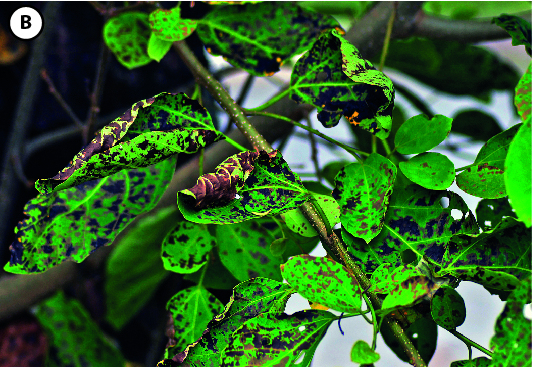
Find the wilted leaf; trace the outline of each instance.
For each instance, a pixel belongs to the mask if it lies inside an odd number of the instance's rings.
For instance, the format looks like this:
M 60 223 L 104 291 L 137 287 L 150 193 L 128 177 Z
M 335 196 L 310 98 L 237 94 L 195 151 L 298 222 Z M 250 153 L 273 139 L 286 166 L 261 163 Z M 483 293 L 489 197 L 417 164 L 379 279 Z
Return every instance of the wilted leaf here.
M 494 199 L 505 197 L 507 195 L 504 180 L 504 171 L 494 166 L 490 166 L 486 163 L 481 165 L 470 167 L 460 173 L 456 178 L 456 183 L 458 187 L 467 193 L 474 196 L 483 198 Z
M 281 216 L 285 221 L 288 228 L 294 232 L 306 237 L 313 237 L 319 235 L 299 209 L 295 209 L 284 213 Z M 324 195 L 320 195 L 313 193 L 311 193 L 315 200 L 317 205 L 321 207 L 327 218 L 332 229 L 340 221 L 340 207 L 333 197 Z
M 149 14 L 149 23 L 153 35 L 159 39 L 164 41 L 171 42 L 183 40 L 193 33 L 197 25 L 197 21 L 190 19 L 182 19 L 180 15 L 180 9 L 178 4 L 178 6 L 169 10 L 165 9 L 157 9 Z
M 515 89 L 515 98 L 514 102 L 522 121 L 526 121 L 531 115 L 532 105 L 532 65 L 531 62 L 525 73 L 520 80 L 518 84 Z
M 335 179 L 335 188 L 332 194 L 341 207 L 341 222 L 344 228 L 354 236 L 364 239 L 367 243 L 377 236 L 381 230 L 397 172 L 396 166 L 390 161 L 381 155 L 373 153 L 362 163 L 353 163 L 346 166 L 338 173 Z
M 159 39 L 152 32 L 148 43 L 147 52 L 150 58 L 159 62 L 165 56 L 172 46 L 172 42 Z
M 509 146 L 509 151 L 505 160 L 505 173 L 504 175 L 505 185 L 510 202 L 519 220 L 524 222 L 527 227 L 531 227 L 532 223 L 532 158 L 532 140 L 531 115 L 528 120 L 523 123 Z
M 198 179 L 196 185 L 191 188 L 178 192 L 178 205 L 185 218 L 190 221 L 199 223 L 228 224 L 236 223 L 268 215 L 272 216 L 295 208 L 307 200 L 308 192 L 302 185 L 297 174 L 293 173 L 278 151 L 275 150 L 269 153 L 262 151 L 248 151 L 233 155 L 217 166 L 215 174 L 205 174 Z
M 46 331 L 50 347 L 54 354 L 59 366 L 72 366 L 76 367 L 85 366 L 124 366 L 125 360 L 120 351 L 110 343 L 98 326 L 92 319 L 89 313 L 78 300 L 66 298 L 62 290 L 37 306 L 35 314 L 41 325 Z
M 380 359 L 380 355 L 373 350 L 366 341 L 362 340 L 357 340 L 352 347 L 350 357 L 351 355 L 351 361 L 355 363 L 369 365 L 367 364 L 372 364 L 376 362 Z
M 519 18 L 521 17 L 505 14 L 501 14 L 499 17 L 493 18 L 491 23 L 495 24 L 501 27 L 507 31 L 512 38 L 512 46 L 525 45 L 526 51 L 531 57 L 532 41 L 532 35 L 531 22 L 529 22 L 525 19 Z
M 282 313 L 263 313 L 253 319 L 247 321 L 236 330 L 232 335 L 230 344 L 224 350 L 221 357 L 221 366 L 299 366 L 304 367 L 309 366 L 314 353 L 329 326 L 337 317 L 329 312 L 317 310 L 305 310 L 289 315 Z M 296 363 L 300 358 L 301 362 Z
M 468 136 L 475 140 L 486 142 L 487 141 L 494 136 L 502 132 L 502 129 L 494 117 L 483 111 L 472 109 L 467 109 L 459 112 L 453 117 L 452 132 L 460 133 Z
M 508 299 L 502 312 L 497 319 L 495 327 L 495 333 L 490 342 L 490 348 L 493 349 L 492 366 L 511 367 L 509 366 L 524 367 L 532 366 L 532 336 L 531 319 L 526 318 L 523 313 L 524 305 L 531 303 L 531 274 L 529 274 L 511 294 Z
M 197 31 L 208 52 L 214 55 L 222 55 L 229 63 L 250 73 L 257 76 L 269 76 L 274 74 L 286 60 L 307 50 L 321 32 L 340 26 L 338 22 L 332 17 L 304 9 L 293 3 L 287 2 L 262 2 L 258 4 L 249 4 L 217 8 L 199 21 Z
M 435 294 L 431 300 L 431 315 L 434 321 L 440 326 L 449 330 L 454 329 L 464 323 L 466 316 L 466 309 L 464 301 L 460 294 L 454 289 L 443 285 Z
M 115 55 L 120 63 L 129 69 L 133 69 L 148 64 L 152 60 L 147 53 L 148 42 L 151 34 L 148 18 L 148 14 L 140 12 L 124 12 L 110 19 L 104 26 L 103 33 L 104 39 L 108 47 Z
M 218 249 L 214 248 L 210 254 L 208 262 L 204 267 L 208 267 L 203 278 L 202 283 L 203 286 L 208 289 L 225 289 L 223 290 L 231 289 L 236 286 L 239 282 L 224 266 L 221 262 L 218 253 Z M 203 270 L 202 268 L 196 272 L 191 274 L 184 274 L 184 279 L 187 280 L 192 281 L 198 284 L 200 281 Z
M 200 105 L 197 101 L 190 99 L 183 93 L 169 93 L 163 92 L 151 98 L 139 101 L 121 116 L 100 130 L 94 139 L 75 156 L 69 165 L 52 178 L 36 180 L 36 188 L 42 193 L 48 193 L 68 188 L 87 181 L 108 176 L 127 168 L 145 167 L 165 159 L 178 153 L 193 153 L 222 138 L 222 134 L 216 131 L 213 125 L 208 111 Z
M 173 272 L 182 273 L 192 273 L 197 271 L 208 262 L 208 256 L 210 251 L 216 244 L 216 238 L 209 233 L 206 225 L 202 224 L 197 224 L 186 221 L 181 221 L 168 233 L 162 243 L 161 255 L 165 269 Z
M 41 194 L 27 203 L 24 211 L 27 218 L 18 223 L 16 230 L 17 240 L 10 246 L 11 260 L 3 269 L 15 273 L 33 273 L 42 272 L 68 260 L 80 263 L 99 247 L 110 244 L 121 231 L 138 215 L 148 211 L 155 206 L 164 192 L 174 173 L 176 159 L 174 157 L 148 167 L 121 171 L 103 179 L 84 182 L 75 187 L 48 194 Z
M 202 334 L 206 328 L 209 321 L 223 310 L 223 304 L 213 295 L 202 286 L 195 286 L 182 290 L 173 296 L 168 302 L 166 308 L 171 314 L 173 319 L 175 332 L 174 337 L 176 340 L 176 344 L 168 348 L 164 358 L 169 358 L 169 352 L 171 357 L 175 354 L 182 351 L 190 344 L 196 341 Z
M 307 255 L 303 255 L 293 257 L 280 267 L 284 279 L 301 295 L 307 299 L 341 312 L 357 312 L 361 311 L 361 291 L 357 280 L 348 271 L 343 265 L 325 257 L 315 257 Z
M 479 202 L 476 209 L 476 218 L 479 225 L 483 231 L 488 231 L 495 227 L 501 222 L 503 218 L 507 216 L 516 218 L 516 215 L 513 211 L 509 203 L 509 199 L 504 197 L 499 199 L 484 199 Z
M 491 359 L 490 359 L 486 357 L 478 357 L 471 360 L 465 360 L 453 361 L 450 365 L 450 367 L 487 367 L 491 366 Z
M 158 286 L 170 273 L 164 269 L 159 249 L 166 233 L 179 219 L 179 212 L 174 208 L 166 208 L 142 219 L 117 243 L 106 264 L 105 293 L 107 310 L 106 311 L 106 319 L 115 329 L 120 330 L 142 307 L 154 294 Z
M 426 152 L 413 157 L 406 162 L 400 162 L 399 167 L 407 178 L 417 184 L 429 189 L 439 190 L 440 189 L 446 189 L 452 185 L 455 178 L 455 171 L 454 164 L 443 154 L 432 152 Z
M 436 115 L 430 119 L 425 114 L 420 114 L 405 121 L 400 127 L 396 133 L 394 143 L 398 152 L 405 154 L 419 154 L 434 148 L 440 144 L 449 134 L 452 126 L 452 119 L 442 115 Z

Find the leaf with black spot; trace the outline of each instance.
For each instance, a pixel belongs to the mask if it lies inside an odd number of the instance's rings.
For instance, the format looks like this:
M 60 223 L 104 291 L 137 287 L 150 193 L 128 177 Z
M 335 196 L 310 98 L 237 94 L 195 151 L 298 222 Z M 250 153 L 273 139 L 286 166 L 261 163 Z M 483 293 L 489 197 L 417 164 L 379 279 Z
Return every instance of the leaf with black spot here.
M 532 52 L 532 33 L 531 22 L 525 19 L 523 19 L 517 16 L 505 14 L 502 14 L 498 17 L 493 18 L 491 23 L 495 24 L 506 30 L 512 38 L 512 46 L 524 45 L 527 53 L 531 56 Z
M 434 321 L 440 326 L 449 330 L 454 329 L 464 323 L 466 316 L 466 309 L 464 301 L 461 295 L 454 289 L 447 286 L 442 286 L 431 299 L 431 315 Z

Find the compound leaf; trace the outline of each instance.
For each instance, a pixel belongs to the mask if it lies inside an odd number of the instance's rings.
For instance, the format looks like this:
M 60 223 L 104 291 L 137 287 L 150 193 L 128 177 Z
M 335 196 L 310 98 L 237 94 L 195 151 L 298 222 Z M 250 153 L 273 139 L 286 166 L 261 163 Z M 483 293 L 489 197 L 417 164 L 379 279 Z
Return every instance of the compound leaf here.
M 304 367 L 309 366 L 314 353 L 329 326 L 337 317 L 329 312 L 318 310 L 305 310 L 289 315 L 282 313 L 263 313 L 253 319 L 247 321 L 232 334 L 231 342 L 222 353 L 221 362 L 223 366 L 299 366 Z M 301 362 L 295 363 L 301 358 Z
M 27 203 L 24 211 L 28 218 L 20 221 L 16 228 L 17 240 L 10 246 L 11 260 L 3 269 L 9 272 L 20 273 L 33 273 L 42 272 L 68 260 L 80 263 L 99 247 L 110 244 L 121 231 L 138 215 L 148 211 L 155 206 L 166 189 L 174 173 L 176 158 L 174 157 L 148 167 L 121 171 L 102 179 L 87 181 L 77 186 L 49 194 L 41 194 Z
M 479 202 L 476 209 L 476 218 L 479 225 L 483 231 L 487 231 L 492 229 L 500 223 L 504 217 L 512 217 L 516 218 L 516 215 L 512 209 L 509 202 L 508 198 L 504 198 L 494 199 L 484 199 Z
M 352 362 L 365 365 L 372 364 L 376 362 L 380 359 L 380 355 L 372 349 L 366 341 L 362 340 L 357 340 L 352 347 L 350 355 Z
M 431 315 L 434 321 L 440 326 L 449 330 L 454 329 L 463 324 L 466 318 L 466 309 L 464 301 L 460 294 L 453 288 L 446 286 L 442 286 L 435 294 L 432 298 L 430 306 L 431 310 Z
M 202 224 L 197 224 L 186 221 L 181 221 L 167 234 L 162 244 L 161 255 L 165 269 L 174 272 L 187 274 L 195 272 L 208 262 L 209 253 L 216 244 L 216 238 L 209 233 L 206 225 Z
M 149 14 L 149 23 L 152 31 L 152 35 L 163 41 L 170 42 L 183 40 L 193 33 L 197 25 L 197 21 L 190 19 L 182 19 L 180 15 L 180 8 L 178 6 L 169 10 L 165 9 L 157 9 Z
M 454 164 L 443 154 L 432 152 L 426 152 L 413 157 L 406 162 L 400 162 L 399 166 L 405 176 L 410 180 L 424 188 L 438 190 L 446 189 L 452 185 L 455 178 L 455 171 Z
M 531 56 L 532 50 L 532 35 L 531 22 L 529 22 L 525 19 L 519 18 L 521 17 L 506 14 L 502 14 L 498 17 L 493 18 L 491 23 L 495 24 L 506 30 L 512 38 L 512 46 L 524 45 L 527 53 Z
M 301 255 L 290 258 L 286 263 L 281 266 L 281 270 L 283 277 L 291 286 L 295 290 L 305 298 L 314 302 L 341 312 L 357 312 L 361 311 L 361 292 L 360 287 L 357 281 L 348 271 L 344 266 L 331 259 L 323 257 L 315 257 L 308 255 Z
M 368 243 L 379 234 L 382 228 L 385 215 L 396 177 L 397 169 L 393 163 L 381 155 L 373 153 L 362 163 L 354 163 L 347 165 L 339 171 L 335 179 L 335 188 L 332 194 L 341 207 L 341 222 L 346 231 L 357 237 L 364 239 Z
M 258 4 L 249 4 L 217 8 L 202 19 L 198 21 L 197 33 L 209 52 L 214 55 L 222 55 L 229 63 L 250 73 L 257 76 L 270 76 L 279 71 L 282 64 L 293 56 L 300 54 L 309 48 L 316 38 L 321 32 L 340 26 L 333 17 L 302 8 L 295 4 L 288 2 L 262 2 Z
M 419 154 L 434 148 L 440 144 L 450 133 L 452 125 L 452 119 L 442 115 L 435 115 L 431 120 L 425 114 L 420 114 L 405 121 L 398 130 L 395 136 L 394 141 L 397 151 L 403 154 Z
M 505 197 L 507 195 L 504 180 L 504 171 L 497 167 L 489 165 L 485 163 L 485 164 L 470 167 L 460 173 L 456 178 L 456 183 L 458 187 L 467 193 L 474 196 L 483 198 L 494 199 Z
M 215 173 L 211 174 L 205 174 L 198 179 L 196 185 L 191 188 L 178 192 L 178 205 L 185 218 L 190 221 L 199 223 L 228 224 L 236 223 L 268 215 L 272 216 L 296 208 L 307 200 L 308 192 L 303 186 L 297 174 L 293 173 L 278 151 L 275 150 L 269 153 L 262 151 L 248 151 L 233 155 L 217 166 Z
M 316 231 L 305 217 L 300 210 L 296 209 L 284 213 L 281 216 L 285 221 L 288 228 L 293 231 L 304 237 L 314 237 L 318 235 Z M 332 228 L 338 223 L 340 222 L 340 207 L 333 197 L 326 195 L 319 195 L 315 193 L 310 193 L 314 198 L 315 204 L 321 207 L 327 218 Z
M 94 139 L 74 157 L 70 164 L 52 178 L 36 180 L 36 188 L 42 193 L 48 193 L 65 189 L 87 181 L 108 176 L 127 168 L 145 167 L 165 159 L 178 153 L 193 153 L 222 138 L 222 134 L 216 131 L 213 126 L 209 112 L 196 101 L 188 98 L 184 93 L 169 93 L 163 92 L 151 98 L 139 101 L 121 116 L 100 130 Z

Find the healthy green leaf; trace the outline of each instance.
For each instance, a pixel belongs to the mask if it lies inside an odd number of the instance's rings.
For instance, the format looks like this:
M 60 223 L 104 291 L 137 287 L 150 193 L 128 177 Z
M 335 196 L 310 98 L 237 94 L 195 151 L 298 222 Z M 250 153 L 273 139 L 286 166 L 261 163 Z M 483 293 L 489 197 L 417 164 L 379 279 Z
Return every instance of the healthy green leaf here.
M 168 348 L 164 358 L 169 358 L 182 351 L 186 348 L 188 344 L 192 343 L 199 339 L 206 328 L 209 321 L 223 310 L 223 304 L 213 295 L 202 286 L 195 286 L 180 291 L 171 298 L 167 304 L 166 308 L 172 316 L 174 329 L 174 345 Z
M 431 315 L 434 321 L 440 326 L 449 330 L 454 329 L 463 324 L 466 318 L 466 309 L 464 301 L 460 294 L 454 289 L 448 286 L 444 286 L 437 290 L 431 301 Z
M 36 188 L 42 193 L 48 193 L 72 187 L 87 181 L 105 177 L 127 168 L 145 167 L 180 153 L 193 153 L 222 138 L 222 134 L 216 131 L 213 126 L 209 112 L 196 101 L 188 98 L 184 93 L 169 93 L 163 92 L 151 98 L 139 101 L 121 116 L 100 130 L 94 139 L 74 157 L 70 164 L 52 178 L 36 180 Z
M 507 156 L 510 144 L 523 124 L 517 124 L 493 137 L 486 142 L 480 150 L 473 164 L 482 165 L 487 165 L 496 167 L 504 171 L 504 163 Z
M 165 269 L 174 272 L 187 274 L 195 272 L 208 262 L 208 257 L 211 250 L 216 244 L 216 238 L 209 233 L 206 225 L 202 224 L 197 224 L 186 221 L 181 221 L 168 233 L 162 243 L 161 256 Z
M 183 40 L 193 33 L 197 25 L 197 21 L 190 19 L 182 19 L 180 15 L 180 8 L 178 6 L 169 10 L 165 9 L 157 9 L 149 14 L 149 23 L 152 31 L 152 35 L 163 41 L 171 42 Z
M 532 33 L 531 22 L 529 22 L 525 19 L 519 18 L 521 17 L 505 14 L 501 14 L 499 17 L 493 18 L 491 23 L 495 24 L 506 30 L 512 38 L 512 45 L 515 46 L 521 45 L 525 45 L 526 51 L 531 57 L 532 53 Z
M 526 121 L 531 115 L 532 105 L 532 65 L 531 62 L 525 73 L 520 80 L 518 84 L 515 89 L 515 98 L 514 103 L 520 116 L 522 121 Z
M 351 361 L 355 363 L 367 365 L 372 364 L 376 362 L 380 359 L 380 355 L 373 350 L 366 341 L 362 340 L 357 340 L 352 347 L 350 357 L 351 355 Z
M 288 239 L 286 238 L 281 238 L 274 240 L 270 245 L 270 250 L 271 254 L 275 257 L 281 257 L 286 250 L 286 246 Z
M 452 185 L 455 178 L 455 168 L 453 163 L 443 154 L 432 152 L 426 152 L 413 157 L 408 161 L 399 163 L 400 168 L 407 178 L 417 184 L 429 189 L 439 190 L 440 189 L 446 189 Z
M 150 63 L 153 60 L 148 56 L 147 49 L 151 32 L 148 20 L 148 14 L 140 12 L 124 12 L 112 18 L 104 24 L 103 34 L 105 43 L 115 55 L 120 63 L 129 69 L 133 69 Z
M 165 269 L 161 260 L 159 248 L 167 231 L 179 220 L 179 212 L 173 208 L 165 208 L 151 215 L 147 216 L 138 222 L 134 228 L 130 229 L 126 235 L 118 241 L 106 264 L 105 293 L 106 307 L 106 319 L 115 329 L 120 330 L 143 306 L 154 294 L 158 285 L 170 274 Z
M 285 280 L 301 295 L 307 299 L 341 312 L 361 312 L 361 290 L 357 280 L 348 271 L 344 266 L 328 258 L 322 257 L 315 257 L 307 255 L 294 256 L 281 266 L 281 272 Z
M 491 366 L 491 359 L 490 359 L 486 357 L 478 357 L 471 360 L 465 360 L 453 361 L 450 365 L 450 367 L 487 367 Z
M 532 288 L 531 279 L 531 274 L 529 274 L 511 294 L 508 299 L 502 312 L 497 319 L 495 327 L 495 333 L 490 342 L 490 348 L 493 349 L 492 366 L 509 367 L 509 366 L 526 367 L 532 365 L 532 359 L 531 340 L 532 336 L 531 319 L 526 318 L 523 312 L 525 304 L 531 304 L 531 293 Z
M 314 353 L 329 326 L 337 317 L 331 313 L 319 310 L 305 310 L 289 315 L 282 313 L 263 313 L 253 319 L 247 321 L 236 330 L 232 335 L 230 343 L 222 353 L 221 366 L 285 366 L 290 367 L 294 366 L 303 367 L 309 366 Z
M 398 152 L 405 154 L 419 154 L 434 148 L 446 138 L 451 131 L 452 119 L 442 115 L 435 115 L 431 120 L 425 114 L 420 114 L 409 119 L 402 124 L 398 130 L 395 137 L 394 143 Z
M 172 42 L 162 40 L 154 35 L 154 33 L 152 33 L 149 40 L 147 50 L 148 56 L 152 59 L 158 62 L 165 56 L 172 46 Z
M 391 115 L 394 107 L 394 94 L 392 84 L 387 77 L 375 71 L 371 63 L 361 58 L 354 46 L 348 46 L 336 30 L 323 32 L 314 44 L 312 48 L 297 61 L 293 69 L 290 84 L 291 91 L 290 98 L 299 103 L 307 103 L 316 107 L 318 112 L 318 120 L 326 127 L 332 127 L 337 125 L 341 116 L 345 116 L 351 124 L 355 124 L 380 138 L 385 138 L 389 135 L 392 123 Z M 343 72 L 343 68 L 351 75 L 350 70 L 355 67 L 360 67 L 362 76 L 353 76 L 359 82 L 355 82 Z M 355 62 L 354 66 L 344 66 L 345 62 Z M 386 91 L 381 85 L 387 85 Z M 379 84 L 377 79 L 375 75 L 379 75 Z M 377 82 L 380 86 L 372 85 Z M 343 61 L 343 49 L 345 56 Z
M 332 194 L 341 207 L 341 222 L 344 228 L 354 236 L 364 239 L 368 243 L 379 234 L 383 226 L 383 222 L 396 177 L 397 169 L 393 163 L 381 155 L 373 153 L 362 163 L 353 163 L 346 166 L 338 173 L 335 179 L 335 188 Z
M 136 216 L 153 208 L 162 196 L 174 173 L 176 158 L 174 157 L 148 167 L 121 171 L 102 179 L 85 182 L 77 186 L 49 194 L 41 194 L 27 203 L 25 209 L 26 219 L 20 221 L 16 228 L 17 240 L 10 246 L 11 260 L 3 269 L 8 272 L 19 273 L 35 273 L 42 272 L 68 260 L 80 263 L 99 247 L 110 244 L 115 238 Z
M 198 21 L 197 33 L 209 52 L 214 55 L 222 55 L 229 63 L 250 73 L 257 76 L 270 76 L 279 71 L 281 65 L 292 57 L 306 51 L 322 32 L 339 26 L 338 22 L 332 17 L 304 9 L 293 3 L 287 2 L 261 2 L 257 4 L 249 4 L 217 8 L 202 19 Z
M 85 366 L 124 366 L 125 360 L 120 351 L 108 341 L 99 327 L 92 319 L 89 313 L 78 300 L 67 298 L 61 290 L 54 295 L 41 303 L 36 307 L 35 315 L 41 326 L 45 329 L 48 339 L 48 344 L 52 353 L 51 360 L 52 365 L 61 366 L 72 366 L 76 367 Z
M 202 283 L 203 286 L 208 289 L 225 289 L 223 290 L 231 289 L 236 286 L 239 282 L 224 266 L 221 262 L 218 253 L 218 249 L 214 247 L 209 256 L 209 261 L 205 267 L 208 267 L 203 278 Z M 184 279 L 194 282 L 198 284 L 200 281 L 203 269 L 201 269 L 191 274 L 184 274 Z
M 278 151 L 275 150 L 269 153 L 262 151 L 248 151 L 233 155 L 217 166 L 215 174 L 205 174 L 198 179 L 196 185 L 191 188 L 178 192 L 178 205 L 185 218 L 190 221 L 200 223 L 225 224 L 231 224 L 265 216 L 272 216 L 296 208 L 307 200 L 308 193 L 301 183 L 297 174 L 293 173 Z
M 483 198 L 494 199 L 505 197 L 507 195 L 504 180 L 504 171 L 497 167 L 486 164 L 470 167 L 460 173 L 456 178 L 456 183 L 458 187 L 467 193 L 474 196 Z
M 521 1 L 508 1 L 502 2 L 494 1 L 472 2 L 452 2 L 444 0 L 445 1 L 433 1 L 424 3 L 423 9 L 425 14 L 437 16 L 443 18 L 462 19 L 479 18 L 494 17 L 499 15 L 503 12 L 510 13 L 515 13 L 528 10 L 531 10 L 531 5 L 529 2 Z
M 532 226 L 532 179 L 532 138 L 531 115 L 528 120 L 523 123 L 509 146 L 509 151 L 505 160 L 505 173 L 504 175 L 505 185 L 510 202 L 519 220 L 524 222 L 528 228 Z
M 318 235 L 308 220 L 303 215 L 300 210 L 296 209 L 284 213 L 281 216 L 285 221 L 288 228 L 294 232 L 306 237 L 313 237 Z M 311 193 L 314 198 L 316 204 L 321 207 L 327 218 L 332 228 L 338 223 L 340 222 L 340 207 L 333 197 Z
M 477 221 L 479 225 L 483 231 L 488 231 L 495 227 L 501 222 L 503 218 L 508 216 L 516 218 L 516 215 L 510 206 L 508 198 L 504 198 L 497 199 L 484 199 L 479 202 L 476 209 L 476 215 Z
M 453 117 L 452 132 L 460 133 L 468 136 L 475 140 L 481 141 L 485 142 L 496 135 L 502 132 L 502 129 L 494 117 L 483 111 L 470 109 L 460 111 Z

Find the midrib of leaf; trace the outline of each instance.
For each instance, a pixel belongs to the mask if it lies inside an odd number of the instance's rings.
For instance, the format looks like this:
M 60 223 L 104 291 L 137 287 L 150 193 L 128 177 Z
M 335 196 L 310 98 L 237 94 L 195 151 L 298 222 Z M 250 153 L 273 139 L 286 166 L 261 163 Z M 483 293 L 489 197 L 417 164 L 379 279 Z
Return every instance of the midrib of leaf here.
M 294 190 L 303 193 L 309 193 L 306 189 L 294 184 L 290 181 L 282 179 L 274 175 L 268 171 L 260 167 L 259 166 L 258 171 L 261 170 L 264 175 L 268 177 L 272 178 L 276 181 L 280 182 L 289 186 L 290 187 L 284 187 L 278 186 L 274 184 L 270 186 L 258 186 L 248 189 L 241 189 L 242 192 L 246 191 L 250 191 L 262 189 L 271 189 L 269 188 L 278 189 Z M 295 178 L 298 179 L 296 175 L 295 173 Z
M 495 150 L 491 153 L 485 157 L 480 160 L 479 162 L 474 162 L 478 165 L 484 164 L 485 163 L 489 163 L 490 160 L 489 159 L 491 156 L 496 155 L 499 151 L 508 147 L 509 147 L 510 144 L 503 146 Z M 494 162 L 501 162 L 505 161 L 505 158 L 497 160 L 492 161 Z M 495 165 L 490 165 L 493 166 Z
M 196 118 L 191 117 L 185 114 L 180 111 L 178 111 L 171 109 L 166 105 L 165 105 L 161 107 L 161 111 L 162 110 L 169 113 L 170 114 L 178 116 L 183 119 L 187 121 L 187 120 L 198 123 L 201 126 L 207 130 L 215 130 L 214 126 L 207 124 L 206 124 L 202 121 Z M 180 128 L 184 128 L 186 127 L 182 127 Z
M 468 270 L 472 268 L 480 267 L 484 269 L 492 269 L 496 270 L 501 269 L 513 269 L 527 272 L 531 272 L 531 269 L 527 269 L 522 267 L 514 266 L 489 266 L 469 265 L 464 265 L 466 266 L 462 266 L 451 268 L 447 268 L 440 271 L 439 272 L 440 274 L 445 271 L 464 270 Z
M 423 254 L 422 254 L 415 248 L 411 245 L 420 244 L 424 244 L 428 242 L 426 241 L 431 241 L 451 238 L 452 235 L 448 236 L 435 237 L 429 238 L 424 239 L 424 240 L 412 242 L 407 242 L 400 234 L 396 232 L 390 227 L 386 224 L 384 224 L 385 229 L 386 228 L 394 235 L 398 238 L 414 252 L 419 256 L 423 258 Z M 439 264 L 433 260 L 429 260 L 435 264 L 440 266 L 440 264 Z

